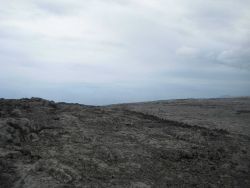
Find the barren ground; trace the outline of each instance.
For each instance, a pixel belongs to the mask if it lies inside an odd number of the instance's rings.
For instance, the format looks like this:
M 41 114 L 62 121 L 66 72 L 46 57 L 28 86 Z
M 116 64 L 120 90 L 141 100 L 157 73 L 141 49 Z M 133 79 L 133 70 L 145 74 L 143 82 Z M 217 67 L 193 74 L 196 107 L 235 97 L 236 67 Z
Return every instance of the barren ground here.
M 249 106 L 250 98 L 226 99 L 161 101 L 157 102 L 117 105 L 102 107 L 87 106 L 75 104 L 57 103 L 37 98 L 32 99 L 10 100 L 0 99 L 0 188 L 45 188 L 50 187 L 54 188 L 109 187 L 129 187 L 133 188 L 174 187 L 250 187 L 250 170 Z
M 160 101 L 141 103 L 135 103 L 116 105 L 112 105 L 118 107 L 119 107 L 133 111 L 140 112 L 147 114 L 153 115 L 163 119 L 172 120 L 187 123 L 191 125 L 195 125 L 212 129 L 223 129 L 228 131 L 234 133 L 242 134 L 250 136 L 250 97 L 243 97 L 239 98 L 229 98 L 207 99 L 186 99 L 174 100 Z

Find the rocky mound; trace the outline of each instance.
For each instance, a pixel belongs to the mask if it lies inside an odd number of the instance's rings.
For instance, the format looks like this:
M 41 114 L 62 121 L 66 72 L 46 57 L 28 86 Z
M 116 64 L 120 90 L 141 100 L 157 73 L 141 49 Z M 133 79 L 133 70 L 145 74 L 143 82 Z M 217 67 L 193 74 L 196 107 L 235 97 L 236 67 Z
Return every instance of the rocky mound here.
M 0 99 L 0 187 L 7 188 L 45 188 L 50 187 L 54 188 L 93 187 L 125 187 L 138 188 L 161 187 L 250 187 L 250 182 L 250 138 L 245 135 L 235 134 L 219 129 L 210 129 L 160 118 L 155 116 L 114 107 L 97 107 L 74 104 L 58 103 L 37 98 L 30 99 L 10 100 Z

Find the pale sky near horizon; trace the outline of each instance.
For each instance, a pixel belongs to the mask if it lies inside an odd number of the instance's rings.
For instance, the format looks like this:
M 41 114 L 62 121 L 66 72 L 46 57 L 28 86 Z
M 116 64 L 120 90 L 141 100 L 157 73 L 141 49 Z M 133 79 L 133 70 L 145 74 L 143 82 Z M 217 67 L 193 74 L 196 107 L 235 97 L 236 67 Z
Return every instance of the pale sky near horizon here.
M 18 98 L 35 96 L 57 101 L 74 102 L 97 105 L 115 103 L 180 98 L 197 98 L 218 97 L 226 95 L 233 96 L 245 96 L 250 94 L 250 0 L 105 0 L 22 0 L 0 0 L 0 98 Z

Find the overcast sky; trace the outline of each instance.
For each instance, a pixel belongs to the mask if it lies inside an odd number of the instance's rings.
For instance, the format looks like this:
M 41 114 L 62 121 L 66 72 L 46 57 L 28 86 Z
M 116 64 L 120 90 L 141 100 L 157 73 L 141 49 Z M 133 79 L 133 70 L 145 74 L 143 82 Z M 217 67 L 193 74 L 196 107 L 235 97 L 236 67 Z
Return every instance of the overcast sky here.
M 57 101 L 76 102 L 87 104 L 103 104 L 164 99 L 183 98 L 195 98 L 218 97 L 225 95 L 236 96 L 250 95 L 250 0 L 244 0 L 105 0 L 7 0 L 0 0 L 0 97 L 6 98 L 41 97 Z

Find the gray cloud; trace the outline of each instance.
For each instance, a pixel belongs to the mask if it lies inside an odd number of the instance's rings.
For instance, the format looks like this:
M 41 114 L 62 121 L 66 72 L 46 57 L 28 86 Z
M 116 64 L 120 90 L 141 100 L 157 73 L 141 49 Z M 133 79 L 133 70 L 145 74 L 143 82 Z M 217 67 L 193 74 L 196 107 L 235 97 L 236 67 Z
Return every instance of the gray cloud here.
M 246 69 L 250 70 L 250 45 L 249 47 L 243 48 L 233 48 L 226 50 L 222 51 L 218 56 L 218 61 L 219 61 L 227 65 L 232 66 L 238 68 Z
M 19 97 L 36 95 L 53 99 L 91 103 L 110 103 L 122 101 L 128 101 L 186 97 L 211 97 L 221 95 L 249 95 L 250 65 L 250 16 L 249 12 L 250 2 L 245 0 L 233 0 L 207 1 L 191 0 L 184 1 L 157 0 L 135 0 L 131 1 L 97 0 L 91 1 L 69 0 L 26 0 L 21 2 L 17 0 L 8 1 L 0 0 L 0 78 L 1 82 L 0 97 Z M 29 82 L 30 87 L 26 86 L 25 82 Z

